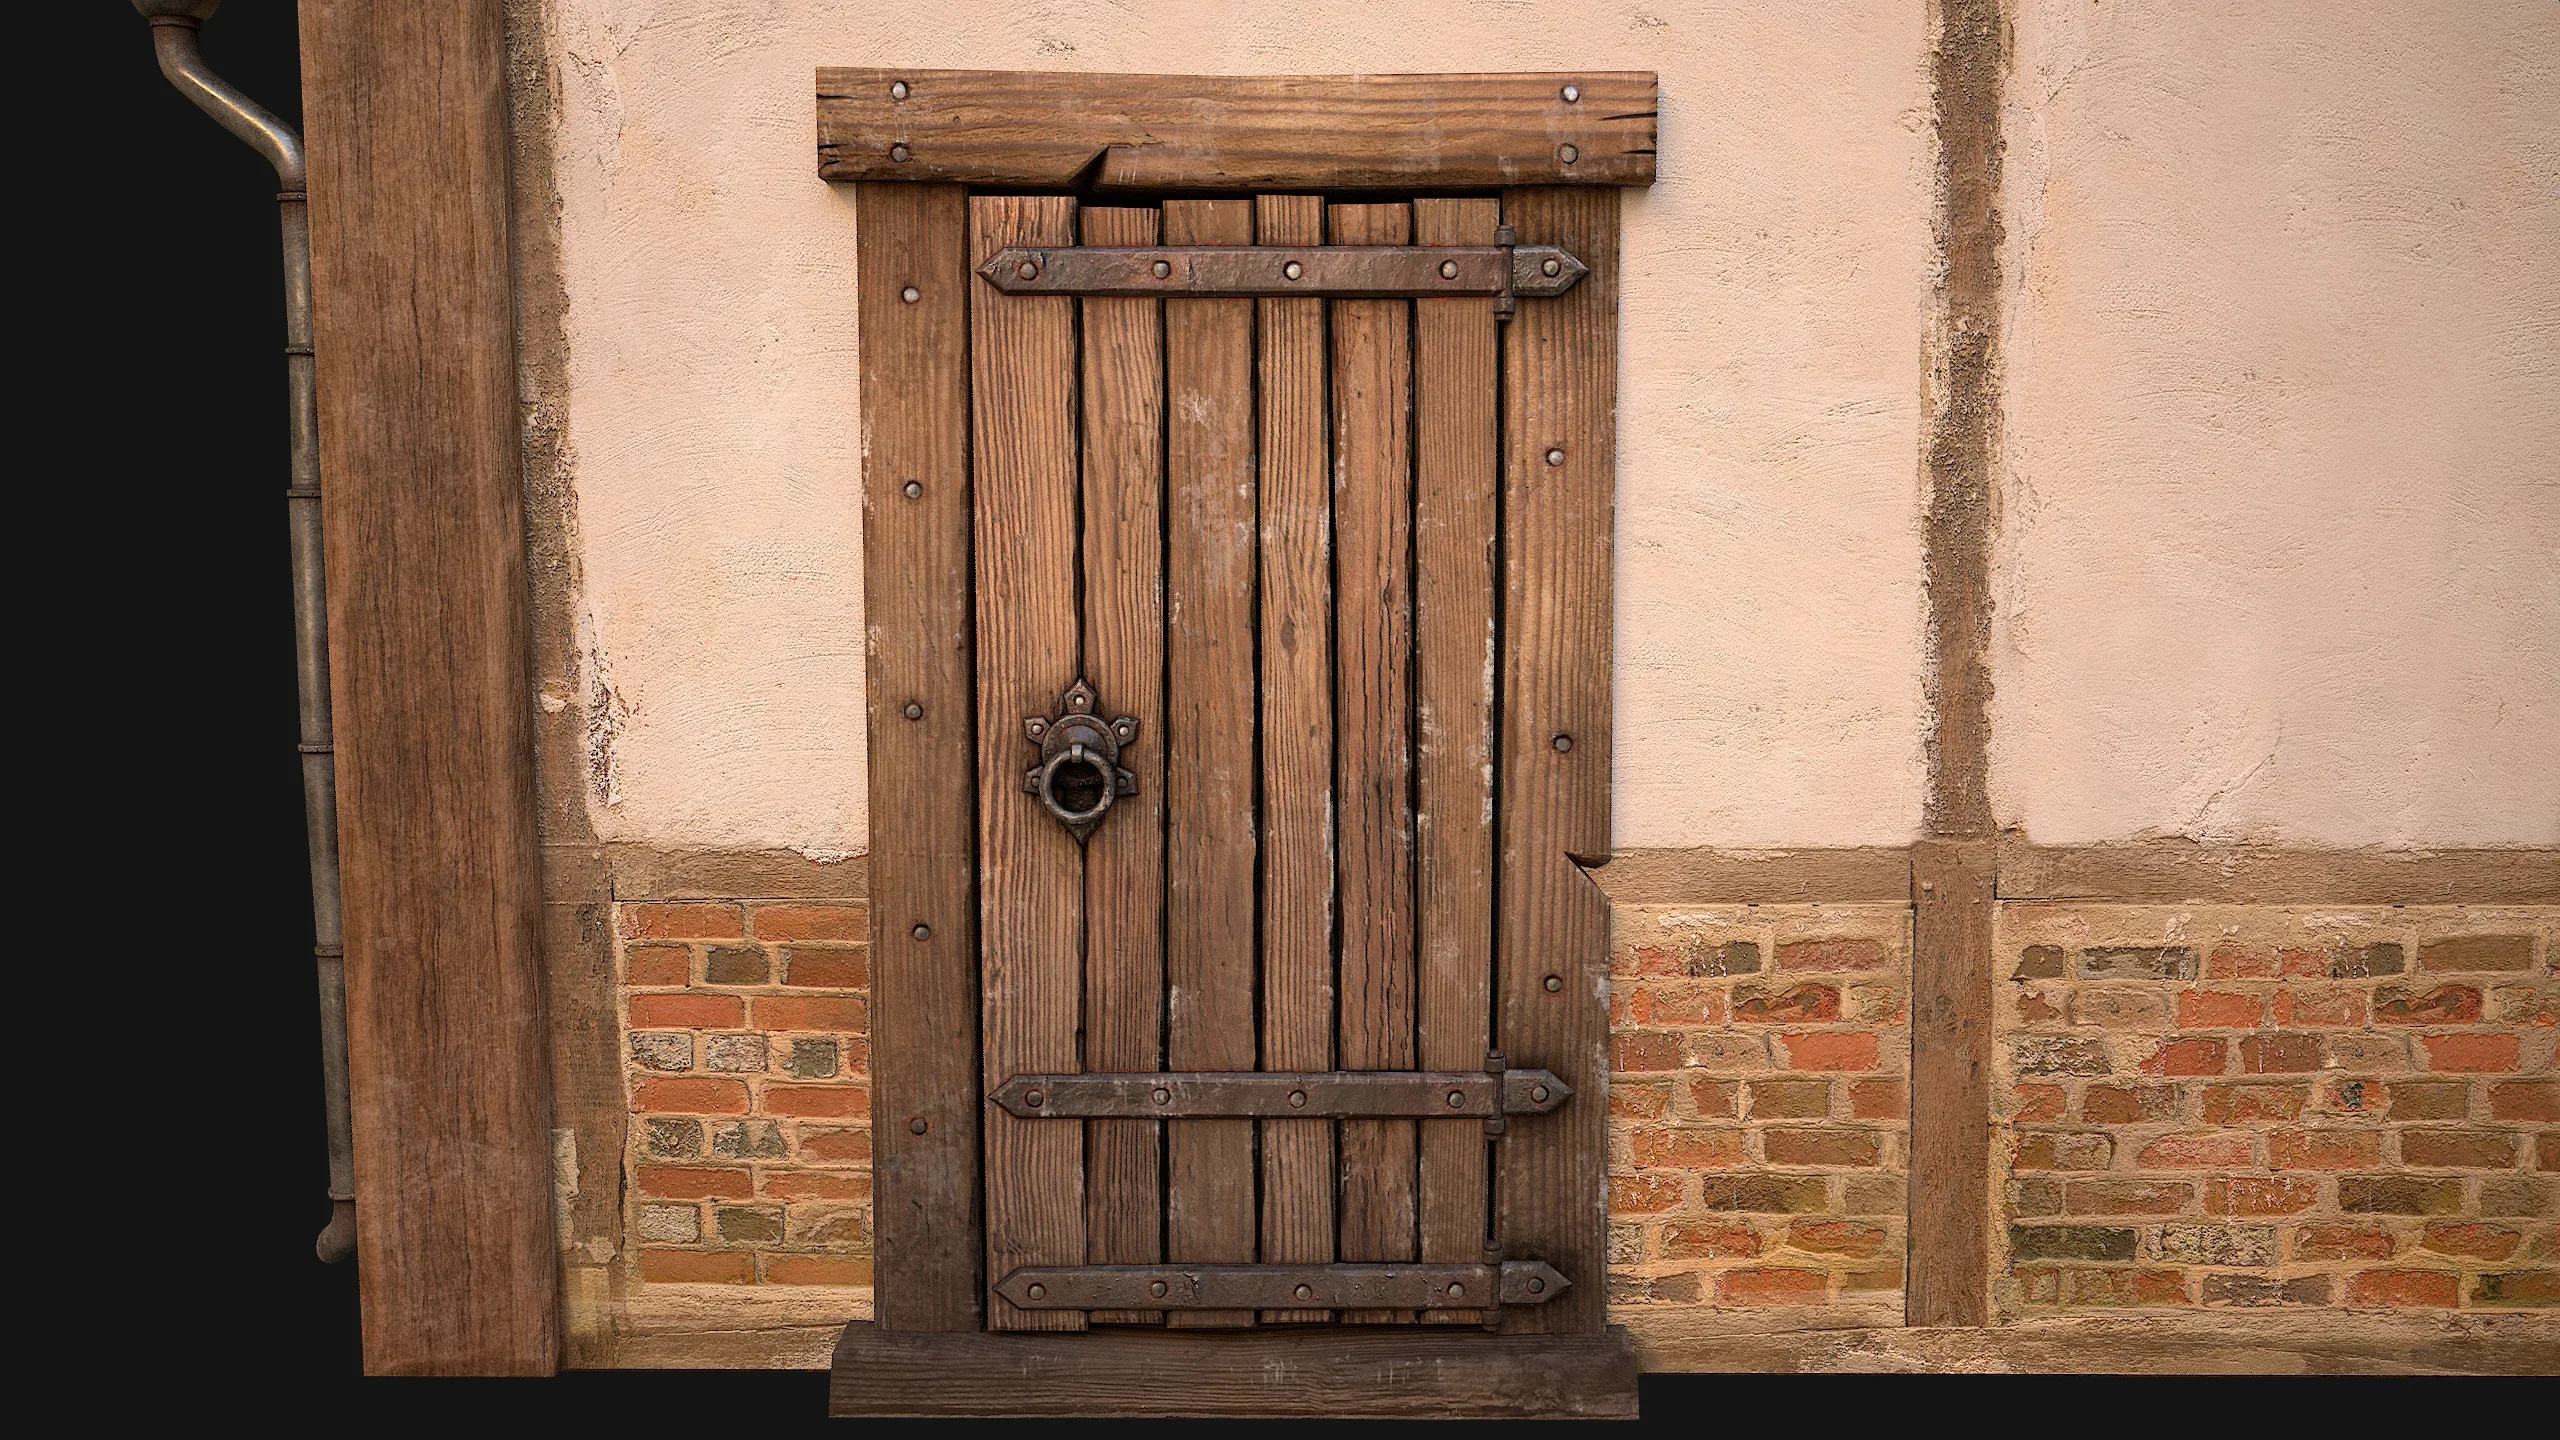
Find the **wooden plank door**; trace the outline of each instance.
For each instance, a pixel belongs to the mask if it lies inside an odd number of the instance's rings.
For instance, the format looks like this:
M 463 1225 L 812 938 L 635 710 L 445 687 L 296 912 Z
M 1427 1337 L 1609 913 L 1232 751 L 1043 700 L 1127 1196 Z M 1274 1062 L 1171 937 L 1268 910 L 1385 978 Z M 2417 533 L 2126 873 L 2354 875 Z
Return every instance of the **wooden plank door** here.
M 1052 1118 L 1006 1110 L 996 1094 L 1021 1077 L 1162 1072 L 1484 1072 L 1505 998 L 1570 968 L 1578 994 L 1598 982 L 1602 964 L 1541 959 L 1499 979 L 1496 906 L 1515 869 L 1498 843 L 1513 732 L 1497 701 L 1503 665 L 1539 665 L 1504 642 L 1502 338 L 1494 298 L 1145 298 L 1006 293 L 973 276 L 969 299 L 986 1315 L 995 1330 L 1146 1324 L 1226 1329 L 1318 1323 L 1484 1323 L 1478 1308 L 1188 1307 L 1054 1308 L 997 1291 L 1016 1271 L 1123 1266 L 1481 1265 L 1500 1240 L 1493 1146 L 1564 1126 L 1541 1114 L 1496 1143 L 1484 1118 Z M 1065 197 L 1006 195 L 967 200 L 971 264 L 1013 247 L 1496 245 L 1504 204 L 1491 198 L 1348 204 L 1290 195 L 1083 207 Z M 1047 724 L 1065 725 L 1074 700 L 1098 722 L 1134 721 L 1109 808 L 1080 835 L 1025 789 Z M 1594 1193 L 1521 1210 L 1595 1300 L 1603 1287 L 1597 1243 L 1555 1245 L 1583 1208 L 1597 1239 L 1598 1128 L 1579 1124 L 1569 1144 L 1537 1143 L 1532 1185 L 1589 1173 Z M 1571 1053 L 1553 1061 L 1593 1117 L 1602 1104 L 1597 1066 Z

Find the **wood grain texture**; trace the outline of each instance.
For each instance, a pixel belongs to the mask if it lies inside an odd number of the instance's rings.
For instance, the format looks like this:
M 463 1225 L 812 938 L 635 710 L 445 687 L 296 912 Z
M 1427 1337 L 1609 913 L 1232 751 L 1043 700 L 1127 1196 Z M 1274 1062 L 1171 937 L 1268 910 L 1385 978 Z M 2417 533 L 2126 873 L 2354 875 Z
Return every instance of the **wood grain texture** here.
M 337 0 L 301 7 L 321 467 L 331 486 L 325 521 L 365 1368 L 372 1373 L 549 1373 L 558 1364 L 558 1260 L 553 1215 L 550 1086 L 544 1051 L 540 875 L 526 669 L 529 658 L 503 23 L 499 0 L 388 8 Z
M 1991 842 L 1927 840 L 1912 850 L 1913 950 L 1909 1246 L 1905 1317 L 1913 1324 L 1978 1325 L 1988 1323 L 1992 1167 L 1989 1119 L 1991 1112 L 1993 857 Z
M 1020 787 L 1033 752 L 1023 736 L 1024 717 L 1051 714 L 1080 669 L 1077 579 L 1076 300 L 1006 295 L 970 282 L 978 713 L 981 945 L 985 1085 L 991 1090 L 1016 1073 L 1067 1073 L 1082 1069 L 1078 1033 L 1084 938 L 1083 879 L 1079 844 Z M 985 1142 L 988 1323 L 995 1329 L 1081 1329 L 1081 1312 L 1017 1310 L 991 1288 L 1019 1265 L 1080 1263 L 1086 1251 L 1082 1127 L 1016 1119 L 988 1103 L 981 1111 Z M 1075 234 L 1075 202 L 1057 197 L 978 197 L 969 200 L 972 268 L 1006 245 L 1072 245 Z
M 1485 298 L 1414 302 L 1414 587 L 1418 1065 L 1426 1069 L 1476 1069 L 1490 1045 L 1494 892 L 1493 695 L 1496 635 L 1499 344 L 1493 303 Z M 1424 1121 L 1419 1138 L 1419 1258 L 1425 1262 L 1472 1263 L 1487 1242 L 1488 1153 L 1481 1123 Z M 1413 203 L 1414 243 L 1424 246 L 1489 244 L 1500 221 L 1498 201 L 1425 199 Z M 1480 1311 L 1429 1312 L 1425 1320 L 1478 1322 Z
M 1411 1069 L 1416 1063 L 1415 925 L 1412 788 L 1412 303 L 1398 300 L 1330 301 L 1335 472 L 1337 853 L 1341 936 L 1339 959 L 1341 1064 L 1347 1069 Z M 1360 1120 L 1340 1124 L 1340 1249 L 1346 1262 L 1416 1259 L 1416 1121 Z M 1411 241 L 1411 208 L 1400 205 L 1331 205 L 1327 218 L 1331 244 L 1402 245 Z M 1345 1312 L 1345 1320 L 1411 1319 L 1409 1312 Z
M 1652 72 L 1330 76 L 1183 76 L 828 67 L 817 71 L 818 169 L 827 179 L 938 181 L 1022 187 L 1247 190 L 1492 187 L 1502 185 L 1649 185 L 1654 178 L 1657 84 Z
M 1164 746 L 1155 724 L 1164 711 L 1162 304 L 1141 298 L 1082 301 L 1084 477 L 1083 481 L 1084 675 L 1097 687 L 1107 713 L 1142 717 L 1140 740 L 1122 751 L 1121 765 L 1139 777 L 1137 794 L 1120 798 L 1086 845 L 1086 1062 L 1089 1069 L 1122 1073 L 1158 1070 L 1163 1058 Z M 1161 1132 L 1154 1120 L 1098 1119 L 1087 1123 L 1087 1253 L 1093 1263 L 1152 1263 L 1162 1259 Z M 1154 245 L 1159 231 L 1157 210 L 1085 208 L 1080 215 L 1084 244 Z M 1136 1324 L 1161 1320 L 1155 1312 L 1104 1312 L 1093 1319 Z
M 1576 1098 L 1553 1116 L 1514 1118 L 1497 1156 L 1496 1235 L 1513 1257 L 1545 1259 L 1574 1281 L 1572 1290 L 1546 1305 L 1504 1312 L 1505 1330 L 1592 1331 L 1603 1323 L 1606 1282 L 1604 1179 L 1607 1060 L 1607 903 L 1575 858 L 1605 856 L 1610 838 L 1614 454 L 1619 272 L 1617 191 L 1544 189 L 1506 190 L 1502 212 L 1522 243 L 1561 245 L 1585 261 L 1590 273 L 1572 291 L 1554 300 L 1522 303 L 1504 338 L 1503 665 L 1499 771 L 1500 897 L 1497 1045 L 1514 1065 L 1548 1068 L 1574 1088 Z
M 1260 588 L 1260 733 L 1263 810 L 1261 932 L 1263 1069 L 1314 1071 L 1333 1069 L 1335 975 L 1331 488 L 1325 304 L 1316 298 L 1257 301 Z M 1329 1120 L 1266 1120 L 1261 1129 L 1262 1194 L 1261 1257 L 1265 1263 L 1326 1263 L 1335 1259 L 1335 1126 Z M 1256 196 L 1256 243 L 1299 246 L 1324 243 L 1321 196 Z M 1273 1321 L 1322 1321 L 1330 1310 L 1268 1311 Z
M 848 1326 L 834 1354 L 828 1413 L 838 1416 L 1521 1419 L 1532 1418 L 1634 1419 L 1637 1412 L 1637 1374 L 1633 1345 L 1623 1328 L 1585 1336 L 1503 1337 L 1470 1332 L 1305 1330 L 1219 1335 L 1167 1330 L 1102 1330 L 1079 1335 L 902 1335 L 860 1323 Z
M 874 1244 L 880 1324 L 896 1330 L 977 1330 L 983 1317 L 977 923 L 970 472 L 968 202 L 960 187 L 863 185 L 855 193 L 862 430 L 870 850 L 866 863 L 871 923 L 875 1184 Z M 632 883 L 676 895 L 653 865 Z M 739 879 L 729 867 L 709 867 L 708 880 Z M 774 892 L 722 889 L 723 896 Z
M 2009 836 L 1996 842 L 2001 899 L 2245 904 L 2560 905 L 2560 848 L 2414 850 L 2297 848 L 2243 845 L 2207 845 L 2177 838 L 2071 847 L 2035 846 Z
M 1169 994 L 1168 1065 L 1184 1071 L 1255 1069 L 1256 781 L 1254 300 L 1188 299 L 1164 302 L 1167 403 L 1167 867 L 1165 963 Z M 1172 1121 L 1167 1127 L 1167 1256 L 1172 1261 L 1252 1262 L 1257 1245 L 1253 1120 Z M 1163 208 L 1164 244 L 1251 244 L 1254 234 L 1250 201 L 1168 201 Z M 1173 1314 L 1168 1324 L 1198 1326 L 1251 1324 L 1251 1311 Z

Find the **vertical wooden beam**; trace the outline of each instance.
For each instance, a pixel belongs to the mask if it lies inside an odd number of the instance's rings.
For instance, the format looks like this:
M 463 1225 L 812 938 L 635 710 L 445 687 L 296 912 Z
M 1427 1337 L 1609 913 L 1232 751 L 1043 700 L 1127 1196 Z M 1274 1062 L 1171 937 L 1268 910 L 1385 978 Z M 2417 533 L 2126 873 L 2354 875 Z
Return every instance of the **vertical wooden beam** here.
M 1164 476 L 1162 303 L 1148 298 L 1083 300 L 1083 533 L 1085 675 L 1096 687 L 1108 714 L 1142 716 L 1141 739 L 1122 753 L 1121 764 L 1138 776 L 1137 794 L 1121 798 L 1086 844 L 1086 1064 L 1089 1069 L 1122 1073 L 1161 1069 L 1163 1056 L 1164 714 L 1163 496 Z M 1087 1256 L 1095 1264 L 1153 1264 L 1163 1258 L 1159 1122 L 1127 1119 L 1087 1121 Z M 1154 245 L 1159 231 L 1157 210 L 1085 208 L 1081 213 L 1083 244 L 1106 246 Z M 1095 1312 L 1096 1321 L 1156 1321 L 1161 1312 Z
M 326 526 L 365 1364 L 370 1373 L 549 1373 L 558 1361 L 558 1298 L 540 940 L 541 906 L 526 679 L 529 645 L 521 504 L 502 6 L 494 0 L 383 7 L 350 0 L 308 0 L 299 16 L 310 176 L 321 465 L 331 484 Z
M 968 359 L 968 202 L 960 186 L 864 184 L 855 187 L 866 619 L 875 1169 L 875 1315 L 885 1330 L 975 1331 L 983 1317 L 975 861 Z
M 1993 878 L 1992 817 L 1987 795 L 1992 474 L 1998 424 L 2000 106 L 2008 37 L 2000 0 L 1933 0 L 1933 77 L 1940 275 L 1923 383 L 1926 415 L 1924 557 L 1931 720 L 1925 817 L 1929 838 L 1914 851 L 1912 1136 L 1906 1317 L 1914 1325 L 1981 1325 L 1988 1316 L 1990 957 Z
M 1589 266 L 1589 275 L 1559 299 L 1522 302 L 1505 335 L 1502 658 L 1499 819 L 1498 1044 L 1513 1066 L 1547 1067 L 1574 1088 L 1574 1099 L 1552 1115 L 1514 1118 L 1498 1152 L 1496 1236 L 1507 1248 L 1547 1260 L 1574 1282 L 1571 1291 L 1543 1305 L 1504 1311 L 1505 1330 L 1568 1332 L 1602 1329 L 1607 1291 L 1605 1189 L 1608 905 L 1575 859 L 1606 855 L 1610 842 L 1612 612 L 1619 195 L 1614 189 L 1534 188 L 1505 191 L 1502 213 L 1522 244 L 1560 244 Z
M 1052 715 L 1081 666 L 1077 596 L 1078 456 L 1074 298 L 1004 295 L 972 278 L 970 308 L 977 645 L 980 938 L 985 1086 L 991 1091 L 1015 1074 L 1077 1072 L 1084 935 L 1082 848 L 1020 786 L 1031 752 L 1025 741 L 1025 717 Z M 1086 1253 L 1082 1127 L 1018 1118 L 984 1104 L 988 1284 L 1025 1265 L 1080 1265 Z M 1067 198 L 998 196 L 969 200 L 972 268 L 1007 246 L 1066 246 L 1075 243 L 1075 204 Z M 989 1291 L 990 1329 L 1082 1329 L 1083 1312 L 1019 1310 Z
M 1330 1071 L 1334 1065 L 1334 855 L 1331 483 L 1324 300 L 1279 298 L 1258 301 L 1259 478 L 1262 851 L 1261 964 L 1264 1068 Z M 1262 1123 L 1262 1262 L 1276 1264 L 1328 1263 L 1335 1259 L 1334 1126 L 1330 1120 L 1270 1120 Z M 1323 244 L 1322 196 L 1257 196 L 1256 243 L 1271 245 Z M 1331 1311 L 1293 1310 L 1266 1313 L 1272 1321 L 1322 1321 Z
M 1418 1063 L 1423 1069 L 1474 1070 L 1489 1047 L 1493 961 L 1494 794 L 1492 784 L 1498 469 L 1499 330 L 1490 299 L 1417 300 L 1415 307 L 1414 399 L 1416 444 L 1414 527 Z M 1421 1126 L 1419 1168 L 1420 1261 L 1474 1264 L 1487 1240 L 1487 1142 L 1479 1122 L 1441 1120 Z M 1415 242 L 1424 245 L 1485 245 L 1495 242 L 1500 206 L 1492 199 L 1415 201 Z M 1425 1319 L 1475 1320 L 1472 1311 L 1435 1313 Z
M 1175 1070 L 1255 1069 L 1256 689 L 1256 545 L 1253 300 L 1166 301 L 1168 681 L 1166 724 L 1168 835 L 1165 957 L 1169 992 L 1168 1064 Z M 1257 1245 L 1252 1120 L 1183 1120 L 1168 1124 L 1167 1256 L 1175 1262 L 1252 1262 Z M 1253 243 L 1252 202 L 1194 200 L 1164 204 L 1163 239 L 1171 245 L 1241 245 Z M 1170 1323 L 1206 1326 L 1252 1324 L 1253 1311 L 1177 1312 Z

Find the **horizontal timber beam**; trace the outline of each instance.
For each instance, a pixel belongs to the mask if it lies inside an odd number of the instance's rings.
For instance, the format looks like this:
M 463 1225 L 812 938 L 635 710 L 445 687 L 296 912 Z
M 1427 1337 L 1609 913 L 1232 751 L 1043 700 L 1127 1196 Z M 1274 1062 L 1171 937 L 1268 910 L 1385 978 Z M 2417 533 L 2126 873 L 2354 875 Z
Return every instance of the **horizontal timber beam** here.
M 828 67 L 816 72 L 820 175 L 832 181 L 920 181 L 1065 189 L 1322 190 L 1576 185 L 1645 186 L 1654 182 L 1657 81 L 1652 72 L 1335 76 L 1176 76 Z
M 1453 1119 L 1551 1113 L 1573 1094 L 1571 1087 L 1545 1069 L 1524 1069 L 1493 1072 L 1339 1071 L 1331 1072 L 1137 1072 L 1015 1076 L 989 1095 L 1007 1113 L 1024 1118 L 1155 1117 L 1184 1118 L 1218 1117 L 1323 1118 L 1396 1117 Z
M 1566 251 L 1550 246 L 1382 246 L 1224 247 L 1077 247 L 1057 249 L 1011 248 L 998 252 L 978 272 L 1003 293 L 1135 297 L 1188 296 L 1374 298 L 1501 296 L 1543 299 L 1563 293 L 1588 271 Z

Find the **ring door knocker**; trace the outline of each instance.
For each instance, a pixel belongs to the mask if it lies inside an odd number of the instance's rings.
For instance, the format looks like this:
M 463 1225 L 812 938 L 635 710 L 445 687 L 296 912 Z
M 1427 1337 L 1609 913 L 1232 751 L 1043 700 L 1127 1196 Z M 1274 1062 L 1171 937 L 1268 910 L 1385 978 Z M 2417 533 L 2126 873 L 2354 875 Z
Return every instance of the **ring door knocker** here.
M 1119 796 L 1138 793 L 1137 775 L 1117 764 L 1121 749 L 1136 738 L 1140 722 L 1132 716 L 1104 721 L 1097 712 L 1097 696 L 1091 685 L 1080 678 L 1064 692 L 1055 717 L 1026 717 L 1025 734 L 1040 747 L 1040 762 L 1025 773 L 1024 791 L 1035 796 L 1079 843 L 1084 843 Z

